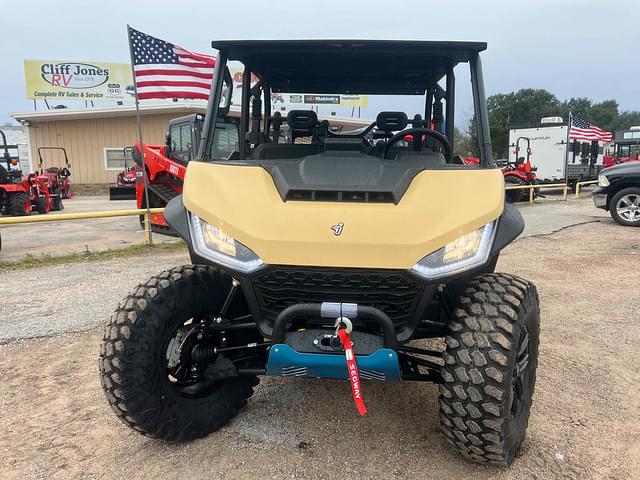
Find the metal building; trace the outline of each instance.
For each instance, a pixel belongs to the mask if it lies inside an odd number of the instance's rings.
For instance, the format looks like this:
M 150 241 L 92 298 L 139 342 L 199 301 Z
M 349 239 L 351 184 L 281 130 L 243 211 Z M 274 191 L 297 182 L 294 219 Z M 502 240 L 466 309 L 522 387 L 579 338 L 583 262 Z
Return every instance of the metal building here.
M 57 146 L 66 148 L 71 166 L 73 184 L 108 184 L 114 182 L 118 171 L 124 168 L 124 156 L 123 147 L 135 145 L 137 138 L 135 106 L 119 106 L 121 107 L 85 109 L 60 109 L 10 114 L 26 128 L 32 161 L 31 169 L 37 168 L 38 148 L 45 146 Z M 141 113 L 144 142 L 150 144 L 163 144 L 169 120 L 186 114 L 206 111 L 206 105 L 169 104 L 142 106 Z M 63 158 L 55 151 L 47 151 L 45 157 L 45 166 L 55 166 L 63 163 Z

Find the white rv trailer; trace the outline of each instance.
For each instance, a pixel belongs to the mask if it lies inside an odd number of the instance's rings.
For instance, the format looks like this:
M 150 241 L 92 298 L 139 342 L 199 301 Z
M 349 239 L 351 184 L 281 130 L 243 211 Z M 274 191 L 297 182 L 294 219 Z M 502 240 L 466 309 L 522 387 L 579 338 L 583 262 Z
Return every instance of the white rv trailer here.
M 531 165 L 537 168 L 536 175 L 541 183 L 555 183 L 567 181 L 573 189 L 578 181 L 597 179 L 599 173 L 603 166 L 603 142 L 576 141 L 572 140 L 567 144 L 567 133 L 568 125 L 563 123 L 560 117 L 543 118 L 540 125 L 534 127 L 510 129 L 509 138 L 509 162 L 516 162 L 516 142 L 519 137 L 524 137 L 530 139 L 531 151 Z M 526 152 L 521 150 L 519 156 L 525 156 Z M 521 141 L 521 147 L 525 144 Z

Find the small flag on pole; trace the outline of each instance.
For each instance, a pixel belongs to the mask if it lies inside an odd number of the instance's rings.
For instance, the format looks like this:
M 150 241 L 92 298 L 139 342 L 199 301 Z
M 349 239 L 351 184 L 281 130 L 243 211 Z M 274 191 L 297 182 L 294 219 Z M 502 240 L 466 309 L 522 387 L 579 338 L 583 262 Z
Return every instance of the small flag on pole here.
M 595 125 L 578 117 L 573 116 L 569 133 L 569 139 L 574 140 L 597 141 L 601 141 L 605 143 L 611 142 L 613 139 L 613 133 L 600 129 Z
M 215 57 L 190 51 L 166 41 L 154 37 L 129 27 L 129 40 L 131 45 L 133 65 L 138 96 L 139 100 L 150 99 L 177 98 L 202 99 L 208 100 L 209 96 L 215 63 Z

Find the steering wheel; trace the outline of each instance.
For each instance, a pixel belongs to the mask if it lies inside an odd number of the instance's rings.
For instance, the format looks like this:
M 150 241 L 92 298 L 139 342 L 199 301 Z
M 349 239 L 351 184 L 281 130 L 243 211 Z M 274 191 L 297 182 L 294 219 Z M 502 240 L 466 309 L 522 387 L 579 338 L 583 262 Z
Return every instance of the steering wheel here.
M 387 142 L 384 153 L 384 157 L 385 159 L 391 146 L 401 140 L 408 135 L 416 136 L 420 136 L 424 135 L 435 139 L 443 147 L 445 159 L 449 162 L 452 157 L 452 151 L 451 146 L 447 138 L 439 132 L 435 130 L 424 128 L 410 128 L 401 131 L 392 136 Z

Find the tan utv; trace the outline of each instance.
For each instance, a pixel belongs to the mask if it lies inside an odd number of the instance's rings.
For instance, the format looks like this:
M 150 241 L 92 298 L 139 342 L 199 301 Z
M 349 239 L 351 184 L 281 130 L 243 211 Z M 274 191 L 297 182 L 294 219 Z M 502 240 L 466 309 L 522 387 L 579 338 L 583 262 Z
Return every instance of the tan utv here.
M 503 177 L 492 158 L 480 55 L 487 44 L 474 42 L 317 40 L 311 41 L 214 41 L 218 56 L 198 157 L 188 164 L 183 193 L 168 204 L 164 217 L 188 245 L 192 264 L 160 273 L 134 288 L 115 311 L 105 332 L 100 355 L 100 377 L 110 405 L 123 422 L 147 436 L 176 441 L 195 439 L 217 430 L 243 409 L 262 375 L 350 379 L 356 396 L 367 392 L 367 381 L 429 381 L 439 383 L 440 425 L 449 443 L 467 458 L 484 463 L 511 464 L 525 437 L 536 377 L 539 335 L 539 305 L 535 286 L 523 278 L 494 271 L 501 250 L 520 234 L 525 224 L 516 209 L 505 203 Z M 457 64 L 469 65 L 480 164 L 467 166 L 454 152 L 455 73 Z M 369 95 L 369 101 L 394 106 L 365 128 L 348 132 L 323 119 L 306 102 L 339 104 L 344 95 Z M 232 96 L 228 62 L 244 66 L 241 92 Z M 232 100 L 241 109 L 237 124 L 216 122 Z M 272 111 L 273 94 L 302 108 Z M 223 156 L 225 138 L 237 143 L 237 150 Z M 404 112 L 407 99 L 418 100 L 420 110 Z M 356 391 L 350 363 L 355 361 L 359 373 Z

